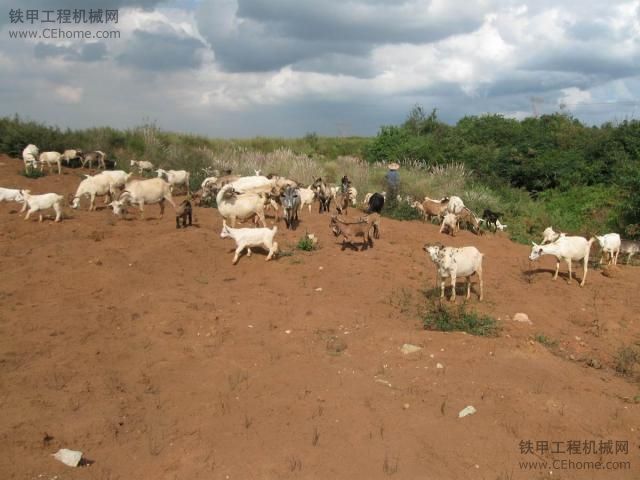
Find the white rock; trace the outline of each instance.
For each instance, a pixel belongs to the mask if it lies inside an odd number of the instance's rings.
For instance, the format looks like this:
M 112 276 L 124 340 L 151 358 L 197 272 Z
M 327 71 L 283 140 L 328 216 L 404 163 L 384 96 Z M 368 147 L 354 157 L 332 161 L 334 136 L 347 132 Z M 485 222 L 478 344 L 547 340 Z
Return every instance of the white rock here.
M 53 455 L 55 459 L 69 466 L 73 467 L 77 467 L 82 457 L 82 451 L 75 451 L 67 449 L 61 449 Z
M 519 322 L 533 324 L 526 313 L 516 313 L 513 318 L 513 320 Z
M 461 418 L 476 413 L 476 409 L 472 406 L 468 406 L 459 412 L 459 413 L 458 417 Z
M 319 287 L 314 290 L 317 292 L 321 292 L 323 290 L 322 287 Z
M 404 354 L 408 354 L 417 352 L 421 350 L 423 348 L 418 346 L 410 344 L 403 344 L 403 345 L 400 350 Z
M 436 366 L 437 369 L 443 369 L 444 367 L 441 363 L 437 363 Z

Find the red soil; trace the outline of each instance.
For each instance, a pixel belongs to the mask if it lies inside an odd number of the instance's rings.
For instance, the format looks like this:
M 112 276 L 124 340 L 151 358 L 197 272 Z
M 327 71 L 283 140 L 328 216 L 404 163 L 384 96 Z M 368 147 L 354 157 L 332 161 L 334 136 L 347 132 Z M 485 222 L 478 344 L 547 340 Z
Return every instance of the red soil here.
M 108 209 L 92 212 L 67 209 L 62 223 L 23 221 L 17 204 L 0 203 L 0 451 L 0 479 L 269 479 L 274 478 L 531 479 L 640 479 L 640 405 L 633 401 L 639 393 L 637 379 L 621 376 L 614 371 L 616 350 L 639 340 L 640 268 L 623 266 L 612 279 L 590 269 L 585 288 L 552 279 L 553 258 L 529 264 L 529 247 L 513 243 L 503 234 L 477 236 L 463 231 L 454 239 L 439 234 L 437 225 L 382 219 L 382 237 L 367 251 L 342 250 L 328 229 L 328 215 L 304 212 L 297 232 L 286 231 L 282 222 L 277 237 L 281 249 L 294 253 L 266 263 L 260 251 L 232 266 L 234 242 L 218 238 L 222 223 L 215 209 L 196 208 L 196 227 L 177 231 L 170 207 L 162 220 L 156 205 L 146 207 L 147 219 L 118 220 Z M 420 247 L 430 241 L 477 246 L 485 255 L 485 303 L 472 296 L 469 307 L 500 319 L 503 329 L 497 339 L 422 330 L 420 314 L 434 285 L 434 267 Z M 68 170 L 33 181 L 18 175 L 20 161 L 0 156 L 0 186 L 30 188 L 33 193 L 74 193 L 81 170 Z M 628 441 L 629 455 L 520 454 L 521 440 L 557 442 L 601 440 Z M 559 470 L 551 461 L 631 461 L 631 470 L 603 471 Z M 60 448 L 80 449 L 94 464 L 73 470 L 49 456 Z M 308 254 L 293 247 L 307 229 L 320 237 L 320 249 Z M 520 469 L 519 461 L 547 460 L 550 467 L 537 473 Z M 399 349 L 406 342 L 424 347 L 420 352 L 404 356 Z M 538 333 L 559 343 L 550 349 L 533 340 Z M 509 320 L 517 312 L 526 312 L 534 325 Z M 457 413 L 469 404 L 478 412 L 460 420 Z M 586 365 L 593 358 L 603 366 L 599 370 Z

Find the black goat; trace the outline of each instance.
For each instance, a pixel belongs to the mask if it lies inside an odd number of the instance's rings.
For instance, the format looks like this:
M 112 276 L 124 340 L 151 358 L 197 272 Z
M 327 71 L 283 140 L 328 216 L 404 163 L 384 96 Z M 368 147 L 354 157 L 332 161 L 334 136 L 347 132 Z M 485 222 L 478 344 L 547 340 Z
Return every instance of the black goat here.
M 192 226 L 192 206 L 190 201 L 185 199 L 176 209 L 176 228 L 179 229 L 180 227 L 180 219 L 182 219 L 182 227 L 185 228 L 187 227 L 187 218 L 188 220 L 188 226 Z
M 489 229 L 495 232 L 497 229 L 496 223 L 503 214 L 504 213 L 498 212 L 494 212 L 489 209 L 485 209 L 483 212 L 482 217 L 486 222 Z
M 380 214 L 384 206 L 385 200 L 384 196 L 378 192 L 372 194 L 369 200 L 368 205 L 367 213 L 376 213 Z

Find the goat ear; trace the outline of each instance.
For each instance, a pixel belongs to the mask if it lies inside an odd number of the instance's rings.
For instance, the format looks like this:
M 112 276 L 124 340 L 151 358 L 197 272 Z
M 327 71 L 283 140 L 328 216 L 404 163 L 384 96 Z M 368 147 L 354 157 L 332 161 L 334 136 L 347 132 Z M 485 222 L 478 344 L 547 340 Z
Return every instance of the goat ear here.
M 532 240 L 532 245 L 535 247 L 539 246 L 534 242 Z

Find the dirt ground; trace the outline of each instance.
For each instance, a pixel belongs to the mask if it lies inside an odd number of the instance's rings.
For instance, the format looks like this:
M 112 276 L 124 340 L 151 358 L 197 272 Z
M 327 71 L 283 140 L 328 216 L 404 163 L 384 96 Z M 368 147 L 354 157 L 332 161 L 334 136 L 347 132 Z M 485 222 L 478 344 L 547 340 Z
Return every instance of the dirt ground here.
M 615 373 L 615 354 L 621 346 L 640 341 L 640 267 L 622 266 L 612 279 L 590 269 L 585 288 L 551 279 L 554 259 L 528 262 L 529 247 L 510 242 L 504 234 L 441 236 L 436 225 L 382 219 L 382 237 L 367 251 L 342 250 L 328 229 L 328 215 L 304 211 L 298 231 L 290 232 L 280 222 L 277 240 L 286 254 L 269 263 L 261 251 L 232 265 L 233 240 L 219 238 L 222 223 L 215 209 L 196 208 L 196 227 L 177 231 L 171 207 L 161 220 L 158 205 L 147 206 L 147 219 L 118 220 L 108 209 L 88 213 L 85 201 L 80 211 L 66 207 L 63 222 L 23 221 L 16 203 L 0 203 L 0 479 L 370 479 L 640 479 L 640 412 L 638 380 Z M 439 240 L 455 246 L 476 245 L 485 255 L 485 302 L 473 295 L 468 306 L 499 319 L 503 329 L 496 339 L 423 330 L 420 315 L 435 284 L 435 268 L 421 249 L 423 243 Z M 30 188 L 33 193 L 74 193 L 84 171 L 64 169 L 63 174 L 32 180 L 18 175 L 22 162 L 0 156 L 0 186 Z M 569 440 L 628 442 L 628 454 L 545 452 L 540 441 L 564 451 Z M 73 470 L 50 457 L 60 448 L 80 449 L 92 465 Z M 568 462 L 631 462 L 626 470 L 590 470 L 561 467 Z M 295 250 L 294 245 L 306 230 L 320 237 L 320 249 L 310 253 Z M 532 472 L 519 464 L 525 461 L 548 461 L 548 467 Z M 406 343 L 423 347 L 419 352 L 404 355 L 399 349 Z M 512 321 L 516 312 L 526 312 L 533 324 Z M 478 412 L 458 419 L 458 412 L 471 404 Z M 534 453 L 521 453 L 521 442 L 533 441 Z M 556 345 L 548 347 L 533 339 L 541 334 Z

